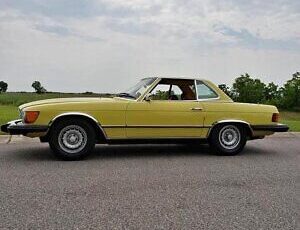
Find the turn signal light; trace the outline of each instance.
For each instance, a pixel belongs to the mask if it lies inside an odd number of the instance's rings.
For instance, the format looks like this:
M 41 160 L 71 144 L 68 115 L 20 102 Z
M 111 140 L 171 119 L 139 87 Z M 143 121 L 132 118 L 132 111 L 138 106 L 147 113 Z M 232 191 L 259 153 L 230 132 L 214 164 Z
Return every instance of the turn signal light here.
M 272 118 L 272 122 L 279 122 L 279 116 L 280 118 L 279 113 L 273 113 Z
M 39 112 L 37 111 L 26 111 L 25 113 L 24 122 L 27 123 L 34 123 L 37 119 L 39 115 Z

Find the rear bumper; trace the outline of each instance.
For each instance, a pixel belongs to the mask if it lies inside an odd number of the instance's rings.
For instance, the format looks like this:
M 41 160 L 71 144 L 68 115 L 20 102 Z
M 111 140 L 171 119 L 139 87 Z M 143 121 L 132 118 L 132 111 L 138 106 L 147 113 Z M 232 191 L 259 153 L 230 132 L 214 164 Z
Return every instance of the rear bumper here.
M 255 125 L 251 126 L 252 130 L 255 131 L 262 131 L 279 132 L 286 132 L 290 129 L 289 128 L 287 125 L 281 124 L 277 124 L 273 125 Z
M 23 125 L 22 120 L 16 120 L 14 121 L 9 122 L 6 124 L 1 126 L 1 131 L 13 135 L 26 135 L 30 133 L 40 133 L 47 132 L 48 130 L 48 126 L 36 125 L 32 125 L 24 124 Z

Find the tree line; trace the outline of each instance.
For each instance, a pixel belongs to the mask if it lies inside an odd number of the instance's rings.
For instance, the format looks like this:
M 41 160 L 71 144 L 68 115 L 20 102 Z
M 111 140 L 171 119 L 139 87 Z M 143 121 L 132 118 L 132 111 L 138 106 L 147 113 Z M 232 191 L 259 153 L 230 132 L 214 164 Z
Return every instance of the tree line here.
M 35 92 L 39 94 L 46 93 L 47 91 L 42 85 L 39 81 L 34 81 L 31 86 L 34 88 Z M 2 93 L 7 92 L 8 86 L 8 84 L 6 82 L 2 81 L 0 81 L 0 93 Z
M 274 105 L 282 109 L 291 110 L 300 110 L 300 72 L 297 72 L 292 75 L 292 78 L 285 83 L 281 88 L 273 82 L 266 84 L 257 78 L 253 78 L 247 73 L 246 73 L 235 79 L 234 84 L 230 87 L 225 84 L 218 85 L 220 89 L 221 89 L 229 96 L 235 101 L 239 102 L 252 103 L 257 103 Z
M 231 87 L 225 84 L 220 84 L 219 87 L 221 89 L 236 102 L 255 103 L 267 104 L 274 105 L 282 109 L 291 110 L 300 110 L 300 72 L 297 72 L 292 75 L 292 78 L 285 83 L 281 88 L 273 82 L 266 84 L 257 78 L 253 78 L 247 73 L 243 74 L 239 77 L 237 77 Z M 40 94 L 48 92 L 42 85 L 39 81 L 35 81 L 31 84 L 36 93 Z M 4 81 L 0 81 L 0 92 L 6 92 L 8 88 L 8 84 Z

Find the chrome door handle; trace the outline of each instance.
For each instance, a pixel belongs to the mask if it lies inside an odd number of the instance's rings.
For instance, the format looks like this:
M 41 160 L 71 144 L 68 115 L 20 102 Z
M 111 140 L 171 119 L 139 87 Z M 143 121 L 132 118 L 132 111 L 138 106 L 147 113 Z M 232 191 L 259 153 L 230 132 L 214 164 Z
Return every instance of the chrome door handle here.
M 193 111 L 202 111 L 204 109 L 200 107 L 195 107 L 190 109 Z

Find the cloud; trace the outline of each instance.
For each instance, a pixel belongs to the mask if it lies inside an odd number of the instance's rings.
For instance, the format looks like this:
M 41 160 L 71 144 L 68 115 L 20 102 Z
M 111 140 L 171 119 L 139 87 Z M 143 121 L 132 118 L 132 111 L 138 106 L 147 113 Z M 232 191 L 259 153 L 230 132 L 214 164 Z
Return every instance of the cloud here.
M 43 15 L 47 17 L 88 17 L 99 14 L 101 11 L 101 7 L 95 8 L 95 1 L 91 0 L 88 4 L 88 1 L 76 0 L 53 0 L 49 1 L 45 0 L 5 0 L 0 2 L 0 9 L 14 9 L 18 10 L 24 14 L 31 15 Z
M 53 33 L 58 35 L 65 36 L 71 35 L 74 33 L 70 31 L 71 30 L 66 27 L 62 26 L 47 25 L 39 24 L 35 26 L 35 29 L 45 32 L 49 33 Z
M 101 42 L 105 41 L 105 40 L 99 37 L 97 37 L 86 35 L 81 34 L 78 32 L 69 28 L 63 26 L 57 25 L 38 24 L 33 27 L 36 29 L 36 30 L 52 34 L 65 37 L 70 36 L 85 40 L 85 41 L 94 42 Z
M 50 90 L 77 91 L 84 89 L 90 91 L 115 91 L 134 83 L 140 77 L 163 75 L 167 76 L 182 75 L 203 76 L 219 83 L 229 82 L 240 73 L 249 72 L 281 83 L 295 71 L 299 71 L 300 23 L 300 2 L 295 0 L 256 1 L 230 0 L 226 1 L 210 0 L 175 0 L 171 1 L 147 0 L 52 0 L 1 0 L 0 5 L 0 78 L 12 82 L 10 90 L 29 90 L 31 81 L 40 78 Z
M 143 34 L 151 36 L 152 35 L 156 32 L 159 25 L 149 22 L 137 22 L 134 20 L 123 20 L 109 19 L 111 20 L 106 20 L 105 25 L 115 32 L 125 33 L 126 34 L 141 35 Z
M 27 1 L 19 0 L 5 0 L 0 2 L 0 8 L 3 10 L 13 9 L 18 11 L 24 16 L 31 18 L 39 16 L 61 23 L 66 23 L 61 27 L 67 27 L 70 22 L 77 19 L 81 20 L 103 18 L 105 23 L 93 29 L 100 30 L 102 25 L 122 33 L 141 34 L 155 36 L 174 37 L 189 37 L 201 35 L 209 41 L 231 40 L 231 35 L 227 33 L 221 34 L 214 30 L 215 25 L 221 25 L 225 28 L 229 28 L 235 31 L 246 31 L 253 35 L 258 34 L 261 39 L 284 42 L 288 40 L 296 40 L 300 38 L 299 30 L 300 24 L 300 13 L 296 10 L 300 8 L 300 2 L 295 0 L 261 1 L 227 0 L 229 1 L 205 0 L 201 1 L 191 0 L 158 1 L 138 0 L 93 0 L 89 1 L 75 0 L 55 0 L 51 1 L 43 0 L 31 0 Z M 65 30 L 61 33 L 66 33 L 68 29 Z
M 233 29 L 228 27 L 222 27 L 215 30 L 227 36 L 233 37 L 236 42 L 234 42 L 240 46 L 244 46 L 249 48 L 262 49 L 279 49 L 295 51 L 300 51 L 300 43 L 296 40 L 292 39 L 287 41 L 282 40 L 268 39 L 261 38 L 259 35 L 254 35 L 250 33 L 247 29 L 242 29 L 239 31 Z

